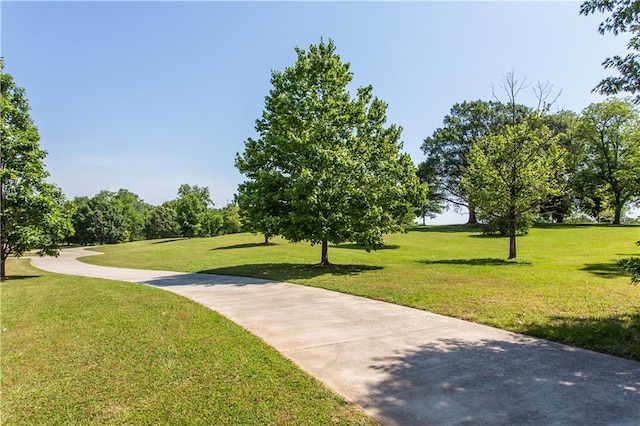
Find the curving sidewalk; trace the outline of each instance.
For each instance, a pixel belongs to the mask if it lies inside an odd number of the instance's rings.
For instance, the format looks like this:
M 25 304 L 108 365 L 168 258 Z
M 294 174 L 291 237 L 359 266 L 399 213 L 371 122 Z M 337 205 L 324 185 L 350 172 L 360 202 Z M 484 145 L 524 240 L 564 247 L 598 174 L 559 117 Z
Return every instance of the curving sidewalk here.
M 640 425 L 640 363 L 609 356 L 410 308 L 305 286 L 241 277 L 102 267 L 79 262 L 76 258 L 99 253 L 75 249 L 63 250 L 59 258 L 34 258 L 31 263 L 37 268 L 58 273 L 111 279 L 146 284 L 182 295 L 218 312 L 260 337 L 306 371 L 386 425 L 440 425 L 463 424 L 512 425 Z

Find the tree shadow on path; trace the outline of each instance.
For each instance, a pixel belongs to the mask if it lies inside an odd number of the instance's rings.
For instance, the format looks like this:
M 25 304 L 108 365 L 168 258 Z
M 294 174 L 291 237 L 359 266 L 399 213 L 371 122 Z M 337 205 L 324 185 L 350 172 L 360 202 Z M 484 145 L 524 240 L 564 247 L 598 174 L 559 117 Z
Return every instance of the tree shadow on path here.
M 265 263 L 263 264 L 249 264 L 216 268 L 199 271 L 199 273 L 250 277 L 280 281 L 287 281 L 297 279 L 307 279 L 322 276 L 341 276 L 356 275 L 370 271 L 379 270 L 384 268 L 380 266 L 362 265 L 355 264 L 343 265 L 334 265 L 327 267 L 323 267 L 316 265 L 289 263 Z
M 458 332 L 458 337 L 441 339 L 409 349 L 399 350 L 393 356 L 373 359 L 368 368 L 382 374 L 382 381 L 372 386 L 370 392 L 359 404 L 379 413 L 378 420 L 395 424 L 489 424 L 493 425 L 592 424 L 636 424 L 640 416 L 640 363 L 608 356 L 524 336 L 511 336 L 508 341 L 484 339 L 477 341 Z

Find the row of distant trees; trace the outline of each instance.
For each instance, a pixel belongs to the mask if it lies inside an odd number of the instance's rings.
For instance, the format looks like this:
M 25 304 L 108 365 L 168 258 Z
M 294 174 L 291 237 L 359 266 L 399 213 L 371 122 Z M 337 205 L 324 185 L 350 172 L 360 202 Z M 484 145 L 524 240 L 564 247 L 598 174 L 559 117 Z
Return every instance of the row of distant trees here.
M 419 209 L 422 216 L 438 213 L 447 205 L 469 208 L 469 223 L 485 220 L 488 232 L 513 233 L 515 228 L 525 229 L 534 215 L 562 223 L 567 216 L 583 215 L 596 220 L 620 224 L 626 208 L 640 204 L 640 122 L 635 104 L 640 103 L 640 0 L 585 0 L 580 7 L 580 14 L 588 15 L 600 12 L 609 14 L 597 28 L 600 33 L 626 34 L 630 35 L 627 55 L 615 55 L 604 60 L 603 66 L 617 71 L 620 75 L 604 78 L 593 90 L 611 96 L 625 91 L 635 96 L 630 100 L 613 99 L 590 105 L 580 115 L 568 110 L 549 115 L 551 86 L 539 84 L 535 87 L 539 102 L 535 109 L 516 103 L 516 97 L 528 84 L 517 82 L 512 73 L 505 78 L 503 100 L 494 95 L 495 101 L 475 101 L 456 104 L 444 119 L 443 126 L 426 139 L 421 147 L 427 158 L 419 167 L 420 179 L 429 186 L 429 201 Z
M 498 206 L 489 207 L 489 190 L 496 194 L 506 190 L 511 197 L 525 191 L 530 195 L 515 211 L 520 215 L 520 228 L 535 217 L 561 223 L 568 217 L 584 217 L 600 222 L 620 223 L 627 209 L 640 201 L 640 116 L 635 105 L 628 100 L 612 99 L 590 105 L 579 114 L 571 111 L 548 112 L 544 105 L 536 109 L 516 103 L 513 97 L 506 102 L 477 100 L 454 105 L 443 121 L 443 126 L 423 141 L 422 149 L 427 158 L 418 168 L 421 180 L 429 185 L 429 204 L 422 210 L 425 215 L 441 212 L 446 204 L 469 209 L 468 223 L 486 222 L 488 232 L 504 232 L 506 213 L 500 207 L 513 207 L 503 195 Z M 505 92 L 515 96 L 523 87 L 510 73 L 505 80 Z M 545 96 L 543 87 L 538 96 Z
M 208 187 L 200 187 L 196 185 L 183 184 L 179 187 L 177 198 L 157 206 L 147 204 L 136 194 L 126 189 L 121 189 L 117 192 L 102 191 L 90 198 L 85 196 L 77 197 L 72 201 L 67 202 L 67 209 L 72 213 L 70 217 L 74 232 L 65 238 L 68 243 L 87 245 L 92 244 L 109 244 L 148 239 L 182 237 L 207 237 L 240 232 L 241 226 L 238 208 L 234 203 L 219 209 L 214 208 Z

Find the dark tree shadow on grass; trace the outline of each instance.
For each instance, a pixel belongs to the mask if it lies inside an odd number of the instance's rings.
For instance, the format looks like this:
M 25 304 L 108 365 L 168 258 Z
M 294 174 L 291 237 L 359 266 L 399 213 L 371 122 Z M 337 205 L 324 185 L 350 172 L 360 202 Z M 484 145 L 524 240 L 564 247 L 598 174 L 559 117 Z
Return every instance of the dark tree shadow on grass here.
M 380 270 L 384 267 L 365 265 L 334 265 L 327 267 L 323 267 L 316 265 L 285 263 L 268 263 L 266 264 L 251 264 L 217 268 L 200 271 L 198 273 L 225 275 L 239 276 L 259 278 L 280 281 L 286 281 L 294 279 L 304 279 L 313 278 L 321 276 L 341 276 L 356 275 L 370 271 Z
M 377 409 L 381 423 L 410 424 L 546 425 L 551 424 L 635 424 L 640 416 L 640 364 L 525 336 L 512 336 L 504 340 L 483 339 L 476 341 L 462 332 L 454 332 L 452 337 L 439 339 L 407 349 L 398 349 L 393 356 L 369 359 L 369 369 L 382 374 L 382 380 L 371 387 L 368 395 L 357 402 L 367 408 Z
M 13 281 L 17 281 L 27 279 L 40 278 L 43 276 L 39 275 L 8 275 L 7 277 L 7 281 L 5 282 Z
M 545 229 L 573 229 L 596 228 L 631 228 L 640 227 L 640 225 L 633 223 L 626 223 L 617 225 L 613 224 L 605 223 L 536 223 L 532 228 Z
M 479 266 L 524 266 L 531 265 L 531 262 L 520 261 L 516 261 L 503 259 L 493 258 L 479 258 L 475 259 L 450 259 L 428 260 L 424 260 L 419 262 L 429 265 L 436 264 L 456 265 Z
M 366 251 L 372 251 L 390 250 L 397 249 L 401 246 L 397 245 L 385 245 L 376 249 L 369 247 L 363 246 L 356 244 L 338 244 L 340 245 L 335 245 L 332 247 L 343 249 L 361 250 Z
M 168 243 L 185 240 L 187 238 L 174 238 L 172 239 L 168 239 L 156 241 L 155 241 L 150 244 L 161 244 Z
M 470 238 L 487 239 L 503 239 L 508 240 L 510 236 L 506 235 L 496 234 L 490 234 L 478 233 L 469 236 Z M 519 239 L 527 236 L 529 234 L 519 234 L 516 236 L 518 240 Z
M 278 245 L 275 243 L 271 243 L 273 242 L 266 243 L 262 242 L 260 243 L 244 243 L 225 246 L 213 248 L 210 250 L 214 251 L 218 250 L 241 249 L 247 248 L 262 247 L 266 247 Z
M 574 228 L 574 229 L 598 227 L 604 227 L 611 226 L 607 224 L 585 223 L 537 223 L 532 227 L 542 229 L 570 229 Z
M 527 334 L 543 337 L 551 340 L 564 342 L 591 350 L 640 361 L 640 313 L 625 315 L 614 315 L 606 317 L 576 318 L 577 317 L 557 316 L 551 317 L 546 324 L 532 324 L 527 327 Z
M 593 263 L 591 264 L 585 264 L 580 270 L 589 272 L 597 276 L 605 278 L 614 278 L 621 277 L 626 275 L 620 268 L 617 263 Z

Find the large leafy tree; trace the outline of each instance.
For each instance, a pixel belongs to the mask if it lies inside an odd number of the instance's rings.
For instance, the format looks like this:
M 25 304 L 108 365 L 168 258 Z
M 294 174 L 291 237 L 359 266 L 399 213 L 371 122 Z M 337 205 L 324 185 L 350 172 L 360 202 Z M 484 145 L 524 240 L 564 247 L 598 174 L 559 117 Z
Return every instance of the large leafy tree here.
M 243 227 L 250 232 L 263 234 L 266 245 L 270 238 L 280 234 L 280 217 L 288 211 L 288 202 L 278 194 L 287 181 L 287 177 L 279 174 L 256 169 L 251 179 L 240 184 L 236 198 Z M 251 151 L 248 145 L 244 156 L 258 154 Z
M 564 222 L 565 217 L 573 213 L 584 188 L 584 183 L 579 179 L 580 173 L 586 166 L 585 159 L 584 144 L 577 137 L 578 115 L 572 111 L 564 110 L 553 114 L 544 115 L 543 121 L 552 133 L 558 137 L 558 143 L 563 149 L 565 156 L 564 160 L 565 168 L 557 170 L 556 178 L 560 187 L 565 190 L 551 195 L 541 204 L 540 211 L 541 216 L 548 217 L 558 224 Z
M 562 168 L 564 154 L 553 135 L 545 125 L 531 119 L 523 122 L 504 125 L 500 130 L 488 134 L 475 142 L 469 153 L 469 165 L 462 183 L 471 201 L 487 215 L 506 222 L 510 240 L 508 259 L 517 258 L 516 237 L 519 222 L 528 214 L 536 210 L 541 202 L 555 191 L 557 171 Z
M 75 207 L 74 212 L 71 219 L 75 232 L 68 240 L 68 242 L 85 245 L 90 244 L 94 242 L 93 236 L 90 231 L 92 216 L 92 212 L 89 204 L 91 199 L 85 195 L 80 197 L 75 197 L 72 202 Z
M 30 116 L 30 109 L 24 89 L 16 85 L 12 76 L 4 71 L 4 63 L 0 58 L 0 88 L 1 92 L 0 109 L 1 142 L 0 151 L 0 213 L 1 279 L 6 280 L 6 260 L 11 255 L 18 256 L 29 250 L 36 249 L 39 255 L 57 255 L 61 243 L 73 230 L 69 217 L 71 213 L 61 190 L 46 180 L 49 175 L 43 161 L 47 153 L 39 147 L 39 132 Z
M 208 208 L 201 213 L 198 219 L 199 223 L 199 227 L 198 232 L 196 235 L 198 237 L 210 237 L 218 235 L 223 232 L 223 225 L 224 221 L 222 212 L 220 210 L 212 208 Z
M 549 129 L 546 113 L 550 104 L 546 102 L 552 88 L 547 84 L 539 84 L 533 89 L 539 100 L 538 108 L 534 110 L 522 106 L 516 103 L 516 98 L 523 89 L 530 87 L 526 80 L 519 83 L 512 72 L 504 76 L 502 88 L 508 100 L 500 104 L 496 110 L 500 111 L 497 124 L 489 129 L 487 133 L 474 141 L 468 156 L 468 166 L 461 182 L 461 186 L 468 196 L 470 203 L 477 207 L 489 221 L 505 224 L 509 240 L 509 259 L 515 259 L 517 255 L 516 237 L 517 232 L 527 228 L 530 215 L 539 210 L 540 205 L 551 196 L 559 194 L 563 191 L 562 181 L 558 179 L 565 167 L 566 152 L 558 143 L 559 135 Z
M 423 225 L 426 225 L 426 216 L 432 219 L 443 212 L 446 207 L 444 204 L 445 200 L 443 194 L 438 191 L 437 178 L 435 175 L 435 170 L 429 163 L 429 161 L 424 161 L 417 166 L 417 176 L 422 186 L 423 184 L 425 197 L 420 200 L 420 204 L 415 209 L 415 215 L 420 218 L 422 218 Z
M 227 234 L 239 233 L 242 228 L 242 222 L 240 217 L 239 208 L 235 203 L 231 203 L 226 206 L 222 209 L 223 220 L 223 224 L 222 233 Z
M 511 116 L 503 104 L 499 102 L 476 100 L 453 105 L 449 114 L 443 118 L 443 127 L 439 128 L 429 137 L 424 140 L 421 148 L 427 158 L 425 162 L 421 164 L 421 173 L 432 176 L 432 190 L 442 195 L 446 202 L 458 207 L 467 207 L 469 211 L 468 224 L 477 224 L 476 209 L 470 201 L 467 193 L 461 182 L 469 164 L 468 155 L 473 144 L 480 138 L 497 129 Z M 529 108 L 521 105 L 515 105 L 515 113 L 522 116 L 529 112 Z
M 178 223 L 176 210 L 174 206 L 175 202 L 166 202 L 159 206 L 152 207 L 145 223 L 145 234 L 147 239 L 168 238 L 176 237 L 180 235 L 180 226 Z
M 239 188 L 238 202 L 247 224 L 267 233 L 277 233 L 292 241 L 308 241 L 312 244 L 322 244 L 320 265 L 329 265 L 328 244 L 352 241 L 373 248 L 383 245 L 383 234 L 402 229 L 408 215 L 413 215 L 413 206 L 419 204 L 420 188 L 414 165 L 408 155 L 401 153 L 400 128 L 394 125 L 386 126 L 386 104 L 373 96 L 371 86 L 358 88 L 355 98 L 346 90 L 352 78 L 348 63 L 343 63 L 335 51 L 335 43 L 321 41 L 318 45 L 311 45 L 308 51 L 297 48 L 297 63 L 281 72 L 273 71 L 271 81 L 273 87 L 265 100 L 265 110 L 256 124 L 258 139 L 247 139 L 244 153 L 236 157 L 236 166 L 248 179 Z
M 116 193 L 109 191 L 103 190 L 89 200 L 89 219 L 90 217 L 88 232 L 91 237 L 92 243 L 107 244 L 114 244 L 123 242 L 127 239 L 128 235 L 125 223 L 125 216 L 123 212 L 116 203 Z
M 622 100 L 610 99 L 604 102 L 591 104 L 583 111 L 579 121 L 577 136 L 585 145 L 587 167 L 581 173 L 580 181 L 585 182 L 584 198 L 590 198 L 594 205 L 609 205 L 613 210 L 613 224 L 619 224 L 625 207 L 640 197 L 640 116 L 632 103 Z
M 207 212 L 209 207 L 213 205 L 208 187 L 200 187 L 197 185 L 182 184 L 178 190 L 178 196 L 175 201 L 175 205 L 177 216 L 177 220 L 180 226 L 182 235 L 187 237 L 208 236 L 212 224 L 211 220 L 213 220 Z M 207 229 L 202 229 L 205 225 Z
M 125 189 L 121 189 L 117 193 L 104 190 L 90 198 L 84 196 L 74 198 L 76 209 L 72 217 L 72 222 L 76 232 L 69 241 L 80 244 L 114 244 L 140 238 L 139 221 L 136 205 L 145 210 L 149 208 L 137 195 Z
M 85 197 L 76 197 L 73 201 L 76 207 L 75 211 L 72 217 L 72 222 L 77 233 L 69 240 L 72 242 L 85 245 L 90 244 L 113 244 L 123 242 L 127 240 L 129 235 L 125 222 L 126 222 L 125 214 L 116 201 L 117 194 L 111 191 L 103 190 L 91 198 Z
M 114 201 L 116 205 L 120 210 L 124 217 L 125 237 L 125 241 L 131 241 L 140 240 L 145 238 L 145 226 L 146 220 L 150 213 L 150 205 L 146 204 L 138 195 L 126 189 L 121 189 L 114 195 Z
M 616 69 L 620 75 L 605 78 L 593 89 L 601 93 L 609 95 L 624 92 L 628 92 L 636 95 L 635 99 L 636 103 L 640 102 L 640 1 L 636 0 L 587 0 L 580 6 L 580 14 L 587 15 L 598 12 L 611 14 L 599 25 L 598 31 L 602 34 L 610 32 L 616 35 L 629 32 L 631 36 L 627 46 L 629 51 L 625 56 L 616 55 L 605 60 L 602 65 L 607 69 L 611 68 Z

